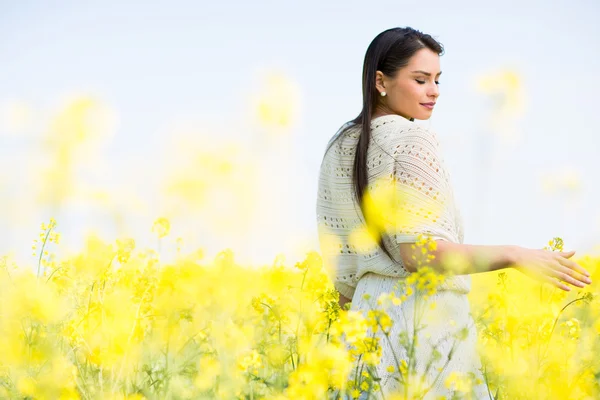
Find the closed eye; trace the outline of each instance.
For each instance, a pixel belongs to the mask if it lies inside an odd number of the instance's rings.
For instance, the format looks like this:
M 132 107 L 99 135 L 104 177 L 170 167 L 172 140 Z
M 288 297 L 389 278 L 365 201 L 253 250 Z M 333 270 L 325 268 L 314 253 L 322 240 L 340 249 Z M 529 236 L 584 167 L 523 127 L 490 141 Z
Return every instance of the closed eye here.
M 424 84 L 426 83 L 425 81 L 415 80 L 420 84 Z M 440 83 L 439 81 L 435 81 L 435 83 L 439 85 Z

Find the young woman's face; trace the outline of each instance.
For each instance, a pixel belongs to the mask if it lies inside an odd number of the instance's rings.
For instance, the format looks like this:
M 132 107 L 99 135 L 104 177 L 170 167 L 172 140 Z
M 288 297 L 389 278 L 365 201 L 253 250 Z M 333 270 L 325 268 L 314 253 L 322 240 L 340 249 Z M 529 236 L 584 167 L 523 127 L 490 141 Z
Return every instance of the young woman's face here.
M 377 114 L 398 114 L 408 119 L 412 118 L 422 120 L 430 119 L 439 94 L 438 82 L 441 74 L 439 55 L 427 48 L 423 48 L 416 52 L 407 65 L 399 70 L 394 78 L 388 77 L 378 70 L 376 74 L 376 87 L 379 93 L 386 91 L 386 97 L 379 96 L 379 102 Z

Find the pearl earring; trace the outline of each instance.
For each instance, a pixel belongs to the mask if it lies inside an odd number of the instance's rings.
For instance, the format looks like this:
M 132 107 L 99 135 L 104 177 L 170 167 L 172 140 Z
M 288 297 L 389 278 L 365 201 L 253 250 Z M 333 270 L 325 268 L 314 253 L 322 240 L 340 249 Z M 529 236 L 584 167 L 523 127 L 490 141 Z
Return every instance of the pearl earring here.
M 382 97 L 386 96 L 386 92 L 384 91 L 380 93 Z

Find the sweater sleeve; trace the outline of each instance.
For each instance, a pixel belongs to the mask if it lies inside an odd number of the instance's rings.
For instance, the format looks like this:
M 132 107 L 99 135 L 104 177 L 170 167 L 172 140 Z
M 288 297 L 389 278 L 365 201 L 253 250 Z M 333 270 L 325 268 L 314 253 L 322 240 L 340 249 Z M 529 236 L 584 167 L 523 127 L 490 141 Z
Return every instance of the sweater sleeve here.
M 444 164 L 442 152 L 435 132 L 426 128 L 418 126 L 401 132 L 393 147 L 394 162 L 393 175 L 395 202 L 395 209 L 393 229 L 392 235 L 397 243 L 405 243 L 416 242 L 420 234 L 431 237 L 435 240 L 444 240 L 454 242 L 460 242 L 460 232 L 456 222 L 454 198 L 449 175 Z

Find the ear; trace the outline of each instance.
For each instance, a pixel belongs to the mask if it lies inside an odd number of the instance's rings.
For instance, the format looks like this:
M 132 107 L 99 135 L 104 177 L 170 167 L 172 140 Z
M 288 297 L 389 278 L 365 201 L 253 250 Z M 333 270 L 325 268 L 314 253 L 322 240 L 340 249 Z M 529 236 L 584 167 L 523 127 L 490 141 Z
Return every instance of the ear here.
M 380 93 L 387 90 L 386 89 L 384 85 L 385 85 L 385 81 L 384 76 L 382 72 L 378 70 L 377 72 L 376 70 L 375 82 L 375 86 L 378 92 Z

